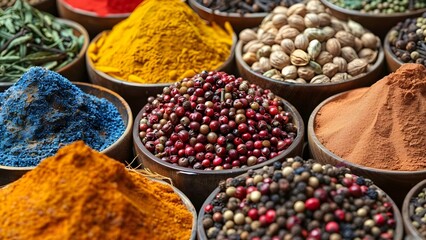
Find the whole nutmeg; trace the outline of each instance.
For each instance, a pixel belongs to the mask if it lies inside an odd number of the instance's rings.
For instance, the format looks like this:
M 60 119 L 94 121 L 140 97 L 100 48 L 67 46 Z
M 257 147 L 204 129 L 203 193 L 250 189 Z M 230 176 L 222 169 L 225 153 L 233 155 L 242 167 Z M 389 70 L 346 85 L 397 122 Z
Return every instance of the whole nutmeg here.
M 345 81 L 351 78 L 353 76 L 348 75 L 350 74 L 344 73 L 339 73 L 335 74 L 331 79 L 331 82 L 338 82 Z
M 274 8 L 272 12 L 272 13 L 277 14 L 283 14 L 287 15 L 288 8 L 283 6 L 278 6 Z
M 340 30 L 342 31 L 338 31 L 335 35 L 335 39 L 336 37 L 339 41 L 342 47 L 348 46 L 350 47 L 354 47 L 355 43 L 355 38 L 351 33 L 344 31 Z
M 363 48 L 358 54 L 359 58 L 361 58 L 367 60 L 368 63 L 372 64 L 372 63 L 376 62 L 377 56 L 378 56 L 378 52 L 377 50 L 373 50 L 369 48 Z
M 358 58 L 358 56 L 356 52 L 352 47 L 346 46 L 341 49 L 341 55 L 348 63 Z
M 311 66 L 304 66 L 303 67 L 299 67 L 297 70 L 297 75 L 301 78 L 307 81 L 307 82 L 311 80 L 315 75 L 315 73 Z
M 330 26 L 331 27 L 336 31 L 347 31 L 345 30 L 349 27 L 345 26 L 347 25 L 346 22 L 343 21 L 338 19 L 335 17 L 331 17 L 331 21 Z
M 282 51 L 283 50 L 281 46 L 277 44 L 274 44 L 271 48 L 271 50 L 272 52 L 277 51 Z
M 310 56 L 304 51 L 299 49 L 297 49 L 291 54 L 290 59 L 291 63 L 296 66 L 304 66 L 308 64 L 310 60 Z
M 367 71 L 368 66 L 368 62 L 364 59 L 360 59 L 358 58 L 348 63 L 347 70 L 348 74 L 353 75 L 351 76 L 356 76 Z
M 260 62 L 256 62 L 252 64 L 251 69 L 256 72 L 261 72 L 261 69 Z
M 355 41 L 354 49 L 357 53 L 358 52 L 363 48 L 363 44 L 361 39 L 357 37 L 356 36 Z
M 257 61 L 257 57 L 255 53 L 249 52 L 248 52 L 243 55 L 243 61 L 249 65 L 250 66 Z
M 278 30 L 277 29 L 272 22 L 273 21 L 267 21 L 269 22 L 265 22 L 261 27 L 261 29 L 265 32 L 269 32 L 274 33 L 276 34 Z M 272 30 L 274 31 L 271 31 Z
M 315 39 L 311 41 L 310 40 L 307 50 L 308 54 L 311 56 L 311 59 L 315 60 L 319 55 L 321 53 L 321 49 L 322 47 L 320 42 L 316 39 Z
M 330 14 L 323 12 L 319 13 L 318 12 L 319 22 L 320 20 L 320 25 L 321 27 L 328 26 L 331 24 L 331 18 Z
M 342 73 L 347 71 L 347 62 L 344 58 L 340 57 L 334 57 L 333 59 L 333 63 L 337 65 L 338 67 L 338 72 L 341 72 Z
M 282 49 L 285 53 L 289 55 L 295 50 L 295 46 L 294 42 L 290 39 L 286 38 L 281 41 L 281 45 Z
M 330 78 L 325 75 L 321 74 L 323 75 L 318 75 L 311 79 L 310 83 L 313 84 L 318 84 L 329 83 L 331 81 Z
M 315 39 L 319 40 L 320 42 L 324 41 L 325 37 L 325 36 L 324 32 L 320 29 L 316 28 L 306 28 L 303 33 L 308 39 L 310 41 L 314 40 Z
M 287 16 L 295 15 L 299 15 L 303 17 L 304 17 L 307 12 L 307 11 L 306 7 L 304 3 L 296 3 L 298 4 L 294 4 L 288 8 L 287 12 Z
M 334 55 L 332 55 L 327 51 L 322 51 L 316 59 L 316 62 L 322 66 L 326 64 L 327 63 L 332 62 L 333 56 Z
M 290 59 L 288 55 L 283 51 L 274 51 L 276 52 L 272 52 L 270 56 L 270 63 L 272 67 L 276 68 L 281 70 L 281 69 L 290 64 Z
M 263 46 L 265 45 L 257 40 L 253 40 L 249 42 L 243 47 L 243 52 L 250 52 L 257 53 L 258 50 Z
M 272 33 L 268 32 L 264 32 L 261 36 L 259 40 L 264 44 L 271 46 L 276 43 L 275 42 L 276 35 Z
M 304 18 L 302 16 L 294 14 L 294 15 L 289 16 L 287 20 L 288 21 L 288 25 L 302 32 L 306 27 L 304 22 Z
M 251 29 L 245 29 L 239 33 L 239 38 L 244 44 L 257 39 L 257 35 L 255 31 Z
M 263 46 L 258 50 L 256 54 L 257 58 L 265 57 L 269 57 L 272 51 L 271 50 L 271 46 L 265 45 Z
M 268 78 L 272 78 L 271 77 L 276 75 L 280 75 L 280 72 L 276 69 L 272 69 L 270 70 L 266 71 L 268 72 L 263 73 L 263 77 L 264 76 Z
M 260 70 L 262 73 L 266 72 L 271 69 L 271 67 L 270 63 L 269 58 L 263 57 L 259 59 L 259 64 Z
M 339 41 L 335 38 L 331 38 L 327 40 L 326 45 L 326 49 L 329 53 L 335 57 L 340 55 L 341 51 L 341 46 Z
M 311 0 L 306 3 L 306 8 L 308 12 L 313 13 L 318 13 L 325 12 L 325 8 L 323 4 L 320 1 L 316 0 Z
M 279 14 L 274 14 L 272 18 L 272 24 L 278 29 L 285 25 L 286 23 L 287 25 L 287 16 L 285 14 L 281 14 L 281 13 Z
M 372 49 L 376 49 L 379 41 L 378 39 L 374 34 L 370 33 L 366 33 L 362 35 L 361 39 L 364 47 Z
M 336 33 L 336 32 L 333 28 L 329 26 L 326 26 L 322 28 L 322 31 L 324 36 L 324 40 L 329 40 L 327 39 L 333 38 Z
M 296 77 L 295 82 L 301 84 L 305 84 L 308 82 L 302 78 L 297 78 Z
M 270 78 L 275 80 L 284 81 L 284 78 L 280 75 L 276 74 L 278 75 L 274 75 L 271 77 Z
M 284 27 L 280 29 L 278 33 L 276 41 L 277 40 L 281 41 L 280 42 L 284 39 L 289 39 L 293 40 L 297 37 L 296 36 L 300 34 L 300 31 L 295 28 L 291 27 L 287 25 L 285 25 L 289 27 Z
M 340 67 L 333 63 L 327 63 L 323 66 L 322 70 L 324 75 L 329 76 L 327 77 L 331 78 L 338 72 L 339 68 Z
M 352 34 L 356 37 L 361 37 L 365 32 L 365 30 L 363 26 L 357 22 L 353 21 L 354 20 L 349 19 L 347 23 L 348 26 Z
M 297 76 L 297 70 L 298 70 L 296 66 L 292 65 L 287 65 L 289 66 L 284 67 L 281 72 L 281 73 L 285 80 L 286 79 L 295 79 Z
M 320 25 L 320 20 L 319 16 L 315 13 L 307 13 L 304 18 L 304 23 L 306 27 L 311 28 L 318 28 Z
M 309 41 L 307 37 L 303 34 L 300 34 L 295 38 L 294 43 L 295 48 L 300 49 L 306 51 L 308 47 L 309 43 Z
M 322 74 L 323 72 L 322 73 L 322 69 L 321 65 L 316 62 L 311 60 L 309 63 L 309 66 L 314 70 L 315 74 Z

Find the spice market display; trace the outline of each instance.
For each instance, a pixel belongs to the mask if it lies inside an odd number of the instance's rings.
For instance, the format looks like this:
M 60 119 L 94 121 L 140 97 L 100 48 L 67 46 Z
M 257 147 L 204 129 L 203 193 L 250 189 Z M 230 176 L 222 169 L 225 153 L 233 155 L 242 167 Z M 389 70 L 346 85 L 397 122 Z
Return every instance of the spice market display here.
M 379 240 L 426 239 L 426 193 L 423 185 L 410 197 L 408 210 L 400 204 L 400 196 L 408 198 L 410 189 L 426 177 L 426 0 L 368 0 L 352 1 L 330 0 L 195 0 L 191 1 L 171 0 L 63 0 L 73 11 L 86 13 L 99 21 L 99 27 L 113 15 L 125 19 L 92 39 L 86 53 L 87 39 L 67 21 L 36 9 L 42 3 L 52 3 L 51 13 L 57 14 L 56 4 L 60 0 L 0 0 L 0 183 L 7 185 L 0 186 L 0 239 L 137 239 L 300 240 Z M 71 71 L 76 76 L 86 76 L 77 81 L 103 83 L 96 78 L 111 78 L 116 84 L 103 86 L 123 96 L 130 87 L 144 86 L 153 90 L 141 90 L 139 101 L 147 105 L 132 110 L 134 151 L 124 164 L 101 153 L 116 143 L 131 129 L 125 126 L 126 119 L 112 102 L 81 90 L 68 73 L 61 73 L 77 60 L 83 63 L 81 69 Z M 339 96 L 326 100 L 313 119 L 315 135 L 326 150 L 344 159 L 343 163 L 331 165 L 316 155 L 310 141 L 311 133 L 303 134 L 308 122 L 296 124 L 301 112 L 313 113 L 305 104 L 292 103 L 294 108 L 282 97 L 301 94 L 292 87 L 320 88 L 326 92 L 328 87 L 352 82 L 352 90 L 337 89 Z M 362 173 L 354 165 L 392 176 L 392 181 L 403 174 L 403 184 L 394 192 L 392 186 L 366 171 Z M 300 99 L 314 106 L 316 96 L 305 94 Z M 154 165 L 142 166 L 148 159 L 161 165 L 161 176 Z M 193 3 L 209 10 L 212 16 L 206 17 Z M 368 86 L 355 85 L 356 80 L 369 78 Z M 286 93 L 275 87 L 278 83 L 290 86 Z M 215 191 L 202 191 L 197 187 L 201 182 Z M 236 18 L 223 23 L 221 17 L 235 14 Z M 287 149 L 293 149 L 287 158 L 280 157 Z M 119 147 L 113 151 L 130 151 Z M 105 74 L 92 74 L 93 69 Z

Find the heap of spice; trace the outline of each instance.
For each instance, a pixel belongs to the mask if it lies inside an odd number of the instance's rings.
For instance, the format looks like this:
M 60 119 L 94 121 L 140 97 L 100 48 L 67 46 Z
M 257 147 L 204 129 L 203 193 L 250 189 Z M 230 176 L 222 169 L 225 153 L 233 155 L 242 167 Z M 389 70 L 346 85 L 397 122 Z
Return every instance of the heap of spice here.
M 115 78 L 126 81 L 145 84 L 175 82 L 185 77 L 191 77 L 204 69 L 217 70 L 230 55 L 230 51 L 232 44 L 232 31 L 229 24 L 227 33 L 215 24 L 210 26 L 203 20 L 184 2 L 180 0 L 146 0 L 136 8 L 130 17 L 116 25 L 110 32 L 103 33 L 98 40 L 89 46 L 88 53 L 96 69 L 106 73 Z
M 395 72 L 385 77 L 370 87 L 352 90 L 339 96 L 322 107 L 315 118 L 314 127 L 315 133 L 323 145 L 333 153 L 346 160 L 366 167 L 389 170 L 414 171 L 426 169 L 426 139 L 425 135 L 426 131 L 426 67 L 418 64 L 404 64 Z
M 278 98 L 269 90 L 265 90 L 240 78 L 236 78 L 223 72 L 208 72 L 204 71 L 190 79 L 186 78 L 163 89 L 163 93 L 156 98 L 150 97 L 147 105 L 143 108 L 144 112 L 139 124 L 139 136 L 146 149 L 166 162 L 188 168 L 208 170 L 219 170 L 252 166 L 266 161 L 279 155 L 291 145 L 298 133 L 297 127 L 293 123 L 293 115 L 286 110 L 282 99 Z
M 330 0 L 328 1 L 338 6 L 346 9 L 359 11 L 363 13 L 367 13 L 376 14 L 381 13 L 385 14 L 402 13 L 424 8 L 426 7 L 426 2 L 423 0 L 416 1 L 408 0 L 396 0 L 392 1 L 384 0 L 354 0 L 350 1 L 346 0 Z
M 59 149 L 57 154 L 42 161 L 39 166 L 15 182 L 0 190 L 0 239 L 172 239 L 190 239 L 193 218 L 191 213 L 183 204 L 181 199 L 170 186 L 150 180 L 140 174 L 126 169 L 124 165 L 106 156 L 91 149 L 80 141 Z
M 288 7 L 294 4 L 302 2 L 302 0 L 242 0 L 227 1 L 219 0 L 195 0 L 199 3 L 208 8 L 222 12 L 246 14 L 249 13 L 271 12 L 275 7 L 280 6 Z
M 202 221 L 207 239 L 249 239 L 253 240 L 268 239 L 290 239 L 295 240 L 310 239 L 314 240 L 325 239 L 337 240 L 342 239 L 394 239 L 396 222 L 391 200 L 368 179 L 351 174 L 348 168 L 339 168 L 329 165 L 322 165 L 311 160 L 304 161 L 301 157 L 289 158 L 282 163 L 277 161 L 271 166 L 267 166 L 255 171 L 251 170 L 245 175 L 228 179 L 219 184 L 220 190 L 212 200 L 204 208 L 204 213 Z
M 0 25 L 0 82 L 15 82 L 25 72 L 32 66 L 41 66 L 53 70 L 57 70 L 67 65 L 76 58 L 82 47 L 84 40 L 84 35 L 76 36 L 74 32 L 73 28 L 56 18 L 46 13 L 43 13 L 32 7 L 26 2 L 21 0 L 17 0 L 13 6 L 4 10 L 0 10 L 0 19 L 2 19 Z
M 101 99 L 83 92 L 69 81 L 57 73 L 38 67 L 33 67 L 27 72 L 13 85 L 3 93 L 0 93 L 0 140 L 0 165 L 15 167 L 27 167 L 36 166 L 44 158 L 54 155 L 61 146 L 78 140 L 82 140 L 91 147 L 99 151 L 103 150 L 112 144 L 123 134 L 125 127 L 120 114 L 115 106 L 104 98 Z
M 426 237 L 426 189 L 424 186 L 419 193 L 411 199 L 409 208 L 409 212 L 411 220 L 411 224 L 416 228 L 420 235 L 424 240 Z
M 0 0 L 0 8 L 5 9 L 5 8 L 13 6 L 16 1 L 17 0 Z M 45 0 L 26 0 L 29 4 L 34 5 L 35 5 L 42 2 L 47 1 Z
M 388 39 L 391 50 L 396 57 L 401 61 L 405 63 L 416 63 L 426 65 L 426 12 L 421 17 L 415 18 L 408 18 L 404 21 L 400 22 L 389 32 Z
M 329 14 L 319 0 L 312 0 L 305 3 L 295 4 L 288 8 L 278 7 L 264 19 L 258 30 L 248 29 L 243 30 L 239 36 L 243 44 L 242 57 L 252 70 L 261 74 L 266 77 L 290 83 L 317 84 L 343 81 L 360 76 L 368 72 L 370 66 L 376 62 L 380 45 L 380 41 L 378 37 L 364 29 L 360 24 L 353 21 L 341 21 Z
M 95 13 L 100 16 L 106 16 L 110 14 L 130 13 L 144 0 L 124 0 L 126 1 L 120 0 L 91 0 L 87 1 L 75 0 L 63 0 L 71 6 L 75 8 Z

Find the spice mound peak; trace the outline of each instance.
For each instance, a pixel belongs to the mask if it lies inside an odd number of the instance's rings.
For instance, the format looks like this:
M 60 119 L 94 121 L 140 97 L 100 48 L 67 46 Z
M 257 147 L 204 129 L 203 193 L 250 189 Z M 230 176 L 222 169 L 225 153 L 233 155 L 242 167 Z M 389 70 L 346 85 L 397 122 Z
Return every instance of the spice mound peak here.
M 118 111 L 114 105 L 105 99 L 100 99 L 85 93 L 59 74 L 40 67 L 32 67 L 12 86 L 6 91 L 0 94 L 0 136 L 2 140 L 0 144 L 0 165 L 19 167 L 25 167 L 36 166 L 41 159 L 55 154 L 59 147 L 77 140 L 82 140 L 95 149 L 101 151 L 116 141 L 124 131 L 124 124 Z

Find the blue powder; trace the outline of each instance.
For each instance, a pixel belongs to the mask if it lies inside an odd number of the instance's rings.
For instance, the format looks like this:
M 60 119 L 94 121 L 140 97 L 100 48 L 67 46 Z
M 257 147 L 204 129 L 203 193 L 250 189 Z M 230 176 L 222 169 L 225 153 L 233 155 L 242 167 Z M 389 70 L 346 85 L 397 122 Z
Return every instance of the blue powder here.
M 0 93 L 0 165 L 16 167 L 23 167 L 36 166 L 42 159 L 54 155 L 60 147 L 78 140 L 82 140 L 95 150 L 102 151 L 116 141 L 123 134 L 125 127 L 122 118 L 115 106 L 105 99 L 101 99 L 85 93 L 59 74 L 40 67 L 33 67 L 20 78 L 16 83 L 3 93 Z

